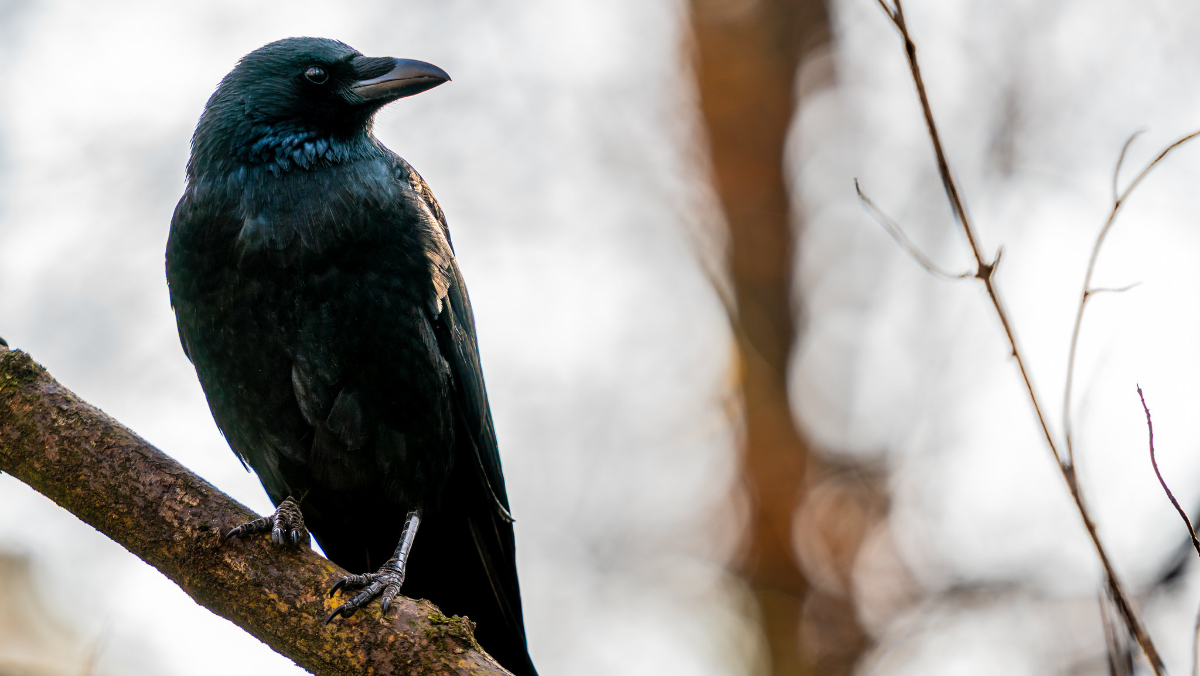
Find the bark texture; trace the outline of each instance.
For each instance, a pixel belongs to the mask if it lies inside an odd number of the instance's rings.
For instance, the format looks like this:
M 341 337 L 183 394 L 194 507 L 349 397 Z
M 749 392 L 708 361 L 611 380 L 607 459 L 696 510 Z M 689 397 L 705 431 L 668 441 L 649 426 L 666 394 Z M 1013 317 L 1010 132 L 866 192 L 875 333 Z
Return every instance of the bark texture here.
M 256 515 L 58 383 L 25 352 L 7 350 L 0 340 L 0 469 L 23 481 L 162 572 L 201 605 L 238 625 L 299 665 L 320 676 L 346 675 L 451 674 L 492 675 L 509 674 L 477 646 L 469 618 L 445 617 L 429 602 L 398 597 L 386 617 L 376 604 L 351 618 L 324 625 L 325 618 L 341 601 L 325 593 L 346 571 L 311 551 L 273 546 L 266 537 L 222 542 L 220 534 Z

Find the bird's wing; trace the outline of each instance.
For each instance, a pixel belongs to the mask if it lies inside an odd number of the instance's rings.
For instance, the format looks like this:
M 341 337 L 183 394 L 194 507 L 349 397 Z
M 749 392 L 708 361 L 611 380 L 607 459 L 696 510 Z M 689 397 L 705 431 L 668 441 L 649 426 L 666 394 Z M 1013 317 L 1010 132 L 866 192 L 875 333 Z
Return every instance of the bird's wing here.
M 463 424 L 474 445 L 482 476 L 486 482 L 495 508 L 505 520 L 511 522 L 498 449 L 481 366 L 472 309 L 463 278 L 455 260 L 448 227 L 443 212 L 424 180 L 409 166 L 409 179 L 413 192 L 426 206 L 437 231 L 434 236 L 427 239 L 426 255 L 429 261 L 437 299 L 431 303 L 436 334 L 444 356 L 450 364 L 455 384 L 455 395 Z
M 482 561 L 509 630 L 523 641 L 524 635 L 519 588 L 515 565 L 515 547 L 512 523 L 494 428 L 481 367 L 472 309 L 464 281 L 450 249 L 449 231 L 443 212 L 426 184 L 415 171 L 410 171 L 413 190 L 423 200 L 439 227 L 448 251 L 430 257 L 432 267 L 444 260 L 449 263 L 444 269 L 448 282 L 440 311 L 435 321 L 435 331 L 443 354 L 450 365 L 453 379 L 458 435 L 465 435 L 466 439 L 456 439 L 457 462 L 473 462 L 479 485 L 471 491 L 482 498 L 468 516 L 472 539 Z

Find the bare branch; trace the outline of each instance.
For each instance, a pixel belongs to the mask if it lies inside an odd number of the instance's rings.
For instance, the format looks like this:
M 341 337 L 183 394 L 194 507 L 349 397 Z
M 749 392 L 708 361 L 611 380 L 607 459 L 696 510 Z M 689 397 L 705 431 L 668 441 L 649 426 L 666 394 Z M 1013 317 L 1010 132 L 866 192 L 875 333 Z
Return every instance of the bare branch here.
M 1118 192 L 1118 184 L 1119 174 L 1128 150 L 1137 137 L 1146 131 L 1144 128 L 1136 131 L 1129 137 L 1123 145 L 1113 172 L 1112 185 L 1112 200 L 1115 204 L 1119 199 Z
M 894 0 L 894 11 L 889 11 L 883 0 L 878 1 L 901 35 L 933 148 L 941 180 L 953 213 L 963 230 L 977 265 L 976 277 L 982 281 L 1007 338 L 1047 445 L 1056 461 L 1105 572 L 1107 585 L 1124 621 L 1158 676 L 1165 674 L 1165 666 L 1152 641 L 1135 612 L 1099 537 L 1097 529 L 1084 500 L 1073 459 L 1069 457 L 1065 463 L 1052 433 L 1018 343 L 1017 336 L 995 282 L 995 259 L 990 264 L 983 253 L 950 168 L 934 118 L 916 54 L 916 46 L 908 31 L 901 0 Z M 1139 174 L 1116 202 L 1117 208 L 1150 169 L 1171 150 L 1190 138 L 1185 137 L 1168 148 Z
M 896 11 L 891 7 L 889 7 L 885 0 L 877 0 L 877 2 L 881 8 L 889 17 L 889 18 L 896 22 L 897 16 Z
M 1192 672 L 1193 676 L 1200 676 L 1200 613 L 1198 613 L 1194 629 L 1192 656 L 1193 656 L 1193 667 Z
M 1152 160 L 1148 163 L 1129 185 L 1116 201 L 1114 205 L 1114 213 L 1110 220 L 1115 219 L 1115 213 L 1123 204 L 1146 176 L 1173 151 L 1200 135 L 1200 129 L 1178 139 L 1166 147 Z
M 1197 537 L 1195 530 L 1186 512 L 1175 497 L 1165 481 L 1157 464 L 1152 419 L 1142 390 L 1138 384 L 1137 389 L 1147 420 L 1150 459 L 1156 476 L 1168 498 L 1183 520 L 1187 529 L 1193 545 L 1200 556 L 1200 541 Z M 1200 676 L 1200 613 L 1198 613 L 1193 632 L 1193 644 L 1192 649 L 1193 665 L 1192 672 L 1193 676 Z
M 976 233 L 965 208 L 948 163 L 927 94 L 916 53 L 916 46 L 908 31 L 901 0 L 895 0 L 895 11 L 888 14 L 903 38 L 912 76 L 917 90 L 927 128 L 933 147 L 940 176 L 954 215 L 962 227 L 977 265 L 975 276 L 983 282 L 1007 337 L 1047 443 L 1056 460 L 1061 464 L 1061 458 L 1024 360 L 1002 299 L 994 284 L 994 272 L 996 260 L 989 263 L 982 252 Z
M 1101 249 L 1124 203 L 1149 172 L 1174 150 L 1199 135 L 1200 131 L 1194 132 L 1180 138 L 1165 148 L 1140 171 L 1124 192 L 1117 194 L 1117 182 L 1119 173 L 1127 152 L 1133 141 L 1143 132 L 1139 130 L 1127 139 L 1121 150 L 1113 175 L 1113 205 L 1106 221 L 1099 232 L 1090 257 L 1082 288 L 1080 299 L 1072 332 L 1064 390 L 1063 413 L 1063 428 L 1069 463 L 1074 465 L 1074 448 L 1073 431 L 1071 423 L 1071 406 L 1076 358 L 1083 317 L 1088 300 L 1095 294 L 1105 289 L 1091 289 L 1091 282 Z
M 916 262 L 929 273 L 937 277 L 947 280 L 967 279 L 973 276 L 972 272 L 967 272 L 956 274 L 950 273 L 938 266 L 918 249 L 907 237 L 897 223 L 891 219 L 868 198 L 860 187 L 859 182 L 856 178 L 854 182 L 858 196 L 864 207 L 888 233 L 899 246 Z
M 220 534 L 256 515 L 63 387 L 25 353 L 0 347 L 0 469 L 23 481 L 162 572 L 202 606 L 231 621 L 309 671 L 319 675 L 445 673 L 500 676 L 508 673 L 477 646 L 469 619 L 444 617 L 431 603 L 398 597 L 387 618 L 375 607 L 326 627 L 323 620 L 339 603 L 325 592 L 347 572 L 310 550 L 286 549 L 271 545 L 267 538 L 222 543 Z
M 1184 522 L 1191 538 L 1192 544 L 1200 556 L 1200 539 L 1198 539 L 1189 517 L 1169 488 L 1162 475 L 1157 464 L 1154 442 L 1154 434 L 1151 416 L 1142 390 L 1138 384 L 1137 391 L 1146 416 L 1149 440 L 1149 453 L 1153 468 L 1159 482 L 1171 503 L 1175 508 Z
M 1101 287 L 1091 289 L 1086 292 L 1088 296 L 1103 293 L 1123 293 L 1141 285 L 1141 282 L 1135 282 L 1135 283 L 1120 287 L 1115 288 Z
M 1134 672 L 1133 665 L 1133 656 L 1128 637 L 1128 633 L 1123 623 L 1118 626 L 1119 619 L 1114 618 L 1109 606 L 1112 602 L 1111 592 L 1103 592 L 1098 595 L 1102 626 L 1104 630 L 1106 649 L 1108 660 L 1110 676 L 1132 676 Z

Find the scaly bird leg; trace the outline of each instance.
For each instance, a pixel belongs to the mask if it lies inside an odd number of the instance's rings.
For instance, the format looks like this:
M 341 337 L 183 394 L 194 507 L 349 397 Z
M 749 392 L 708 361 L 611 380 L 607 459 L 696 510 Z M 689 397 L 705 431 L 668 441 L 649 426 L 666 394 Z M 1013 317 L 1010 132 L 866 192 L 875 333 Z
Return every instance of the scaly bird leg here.
M 240 525 L 232 529 L 225 535 L 226 539 L 234 537 L 241 537 L 270 532 L 272 541 L 277 544 L 289 543 L 294 546 L 301 542 L 309 543 L 310 537 L 305 525 L 298 503 L 289 495 L 278 507 L 276 511 L 270 516 Z
M 326 625 L 339 614 L 347 619 L 377 596 L 381 596 L 382 611 L 386 613 L 392 600 L 399 592 L 404 580 L 407 563 L 420 521 L 419 511 L 408 512 L 402 535 L 392 558 L 385 562 L 377 572 L 363 575 L 347 575 L 334 584 L 329 593 L 331 597 L 341 588 L 352 588 L 365 587 L 357 595 L 334 610 L 326 620 Z

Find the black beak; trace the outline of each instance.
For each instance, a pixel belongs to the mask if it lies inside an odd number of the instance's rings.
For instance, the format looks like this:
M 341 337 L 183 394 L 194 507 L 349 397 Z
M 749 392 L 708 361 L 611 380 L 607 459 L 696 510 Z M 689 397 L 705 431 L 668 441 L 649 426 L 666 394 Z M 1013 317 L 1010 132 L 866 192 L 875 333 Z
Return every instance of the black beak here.
M 359 80 L 350 86 L 350 90 L 361 102 L 387 102 L 421 93 L 450 80 L 450 76 L 442 69 L 432 64 L 416 60 L 381 58 L 370 58 L 358 57 L 364 60 L 365 70 L 379 72 L 381 66 L 391 68 L 379 76 Z

